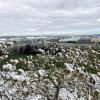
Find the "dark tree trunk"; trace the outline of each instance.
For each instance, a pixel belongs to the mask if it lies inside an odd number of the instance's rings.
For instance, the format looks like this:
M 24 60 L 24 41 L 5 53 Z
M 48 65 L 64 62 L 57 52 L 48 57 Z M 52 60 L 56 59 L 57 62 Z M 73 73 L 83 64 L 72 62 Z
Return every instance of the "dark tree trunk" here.
M 59 96 L 59 86 L 56 87 L 56 91 L 55 95 L 54 100 L 58 100 Z

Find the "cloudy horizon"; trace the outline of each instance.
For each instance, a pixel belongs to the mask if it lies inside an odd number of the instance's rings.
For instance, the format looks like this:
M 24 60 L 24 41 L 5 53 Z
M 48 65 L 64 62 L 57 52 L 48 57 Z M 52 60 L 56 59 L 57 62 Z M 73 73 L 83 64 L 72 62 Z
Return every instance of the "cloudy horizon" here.
M 94 33 L 99 34 L 100 32 L 100 0 L 21 0 L 0 0 L 0 35 L 10 35 L 8 34 L 15 35 L 21 35 L 30 34 L 34 35 L 39 34 L 44 34 L 42 33 L 48 34 L 61 33 L 66 34 L 69 32 L 76 33 L 96 34 Z

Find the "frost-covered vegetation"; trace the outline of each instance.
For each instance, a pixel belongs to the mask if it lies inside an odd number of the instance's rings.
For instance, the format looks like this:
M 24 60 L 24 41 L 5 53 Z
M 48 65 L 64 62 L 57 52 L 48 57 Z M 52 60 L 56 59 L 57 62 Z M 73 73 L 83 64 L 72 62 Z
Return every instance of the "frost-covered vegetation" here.
M 99 45 L 95 45 L 87 47 L 73 46 L 74 47 L 65 48 L 61 46 L 58 44 L 50 44 L 50 45 L 43 48 L 38 48 L 38 52 L 35 51 L 35 55 L 34 56 L 34 52 L 30 53 L 29 52 L 29 50 L 32 51 L 31 48 L 26 50 L 24 54 L 21 48 L 19 53 L 18 51 L 17 54 L 13 55 L 12 54 L 6 45 L 3 45 L 0 50 L 0 99 L 3 100 L 100 100 L 100 47 Z M 30 54 L 29 56 L 28 53 Z

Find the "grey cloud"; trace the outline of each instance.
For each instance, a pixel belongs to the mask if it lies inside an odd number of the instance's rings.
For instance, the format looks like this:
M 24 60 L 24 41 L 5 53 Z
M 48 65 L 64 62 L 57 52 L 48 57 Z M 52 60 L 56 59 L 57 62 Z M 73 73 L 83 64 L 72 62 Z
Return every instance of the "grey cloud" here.
M 64 31 L 69 28 L 80 28 L 85 27 L 85 28 L 89 27 L 91 28 L 100 27 L 100 0 L 0 0 L 0 32 L 6 32 L 4 33 L 15 32 L 41 32 L 39 33 L 46 32 L 54 32 L 59 31 L 59 32 L 63 30 Z

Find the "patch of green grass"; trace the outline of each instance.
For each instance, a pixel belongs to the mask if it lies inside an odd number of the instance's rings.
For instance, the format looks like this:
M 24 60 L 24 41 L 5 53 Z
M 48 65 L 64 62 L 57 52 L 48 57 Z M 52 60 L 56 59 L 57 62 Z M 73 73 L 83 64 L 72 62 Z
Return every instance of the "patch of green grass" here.
M 24 62 L 21 61 L 16 64 L 16 69 L 18 69 L 29 70 L 27 66 Z
M 88 67 L 84 69 L 86 70 L 84 71 L 86 71 L 92 74 L 97 74 L 98 72 L 98 70 L 94 67 Z
M 27 56 L 30 56 L 27 54 L 12 54 L 14 55 L 9 55 L 8 58 L 4 59 L 5 60 L 0 60 L 0 69 L 2 69 L 2 66 L 8 62 L 9 63 L 11 59 L 20 59 L 18 58 L 26 59 L 27 61 Z M 16 68 L 19 69 L 21 69 L 28 70 L 27 66 L 24 62 L 20 61 L 20 63 L 19 61 L 17 65 L 16 63 Z M 33 55 L 33 59 L 37 58 L 36 57 L 36 55 Z
M 0 60 L 0 68 L 2 71 L 2 66 L 5 64 L 7 64 L 7 62 L 10 63 L 10 60 L 13 59 L 17 59 L 21 58 L 22 59 L 26 59 L 27 61 L 27 56 L 31 56 L 28 54 L 12 54 L 14 55 L 9 55 L 8 58 L 4 59 L 5 60 Z M 23 61 L 19 61 L 16 65 L 17 70 L 18 69 L 29 70 L 27 64 L 26 65 Z M 33 59 L 37 59 L 37 56 L 35 55 L 33 55 Z

